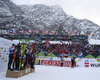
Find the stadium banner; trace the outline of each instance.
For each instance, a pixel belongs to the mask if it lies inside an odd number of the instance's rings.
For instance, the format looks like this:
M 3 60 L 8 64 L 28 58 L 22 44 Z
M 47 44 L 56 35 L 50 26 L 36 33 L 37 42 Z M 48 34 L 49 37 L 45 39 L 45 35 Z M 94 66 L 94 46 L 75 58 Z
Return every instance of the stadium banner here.
M 90 67 L 100 67 L 100 62 L 90 62 Z
M 71 61 L 63 61 L 63 66 L 66 67 L 71 67 Z M 76 67 L 76 61 L 74 64 L 74 67 Z
M 100 62 L 97 62 L 96 59 L 84 59 L 80 61 L 78 61 L 76 62 L 76 66 L 79 67 L 94 67 L 92 68 L 100 67 Z
M 8 60 L 8 54 L 9 52 L 7 48 L 1 47 L 0 48 L 0 62 L 7 62 Z
M 87 66 L 86 65 L 85 63 L 85 67 L 87 67 L 97 68 L 98 66 L 100 69 L 100 62 L 89 62 L 87 65 Z
M 41 60 L 41 65 L 54 66 L 61 66 L 61 65 L 60 61 L 56 60 Z M 71 67 L 71 61 L 63 61 L 63 67 Z M 74 66 L 76 67 L 76 62 Z
M 76 67 L 85 67 L 85 63 L 81 61 L 82 62 L 78 61 L 76 63 Z
M 60 61 L 56 60 L 41 60 L 41 65 L 52 66 L 60 66 Z

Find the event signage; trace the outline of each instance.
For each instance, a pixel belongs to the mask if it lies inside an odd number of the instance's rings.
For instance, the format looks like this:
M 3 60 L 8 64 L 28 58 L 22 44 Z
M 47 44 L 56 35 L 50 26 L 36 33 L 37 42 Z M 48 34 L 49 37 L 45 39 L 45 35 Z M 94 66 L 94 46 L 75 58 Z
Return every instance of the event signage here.
M 100 67 L 100 62 L 85 62 L 84 65 L 86 67 Z
M 71 67 L 71 61 L 64 61 L 63 64 L 64 67 Z
M 60 66 L 60 61 L 54 60 L 41 60 L 41 65 L 54 66 Z
M 90 62 L 90 65 L 88 66 L 93 67 L 100 67 L 100 62 Z
M 60 61 L 56 60 L 41 60 L 41 65 L 54 66 L 61 66 L 61 65 Z M 71 61 L 63 61 L 63 66 L 66 67 L 71 67 Z M 73 66 L 76 66 L 76 62 L 75 65 Z
M 89 67 L 89 60 L 85 60 L 85 61 L 84 65 L 85 63 L 85 67 Z

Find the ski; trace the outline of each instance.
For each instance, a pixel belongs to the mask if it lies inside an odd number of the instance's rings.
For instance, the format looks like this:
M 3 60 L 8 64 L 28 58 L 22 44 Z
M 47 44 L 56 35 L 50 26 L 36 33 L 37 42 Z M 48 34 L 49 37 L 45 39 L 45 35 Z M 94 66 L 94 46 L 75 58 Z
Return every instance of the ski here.
M 21 47 L 21 52 L 20 59 L 19 70 L 21 70 L 21 64 L 22 60 L 23 48 L 23 43 Z

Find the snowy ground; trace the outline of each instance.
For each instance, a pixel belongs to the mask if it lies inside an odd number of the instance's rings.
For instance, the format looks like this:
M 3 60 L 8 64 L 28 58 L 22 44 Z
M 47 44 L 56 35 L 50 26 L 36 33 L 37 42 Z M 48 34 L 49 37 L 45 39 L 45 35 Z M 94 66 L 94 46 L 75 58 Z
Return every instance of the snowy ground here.
M 99 78 L 100 74 L 100 68 L 81 68 L 83 67 L 79 68 L 76 68 L 72 69 L 68 67 L 63 67 L 49 66 L 45 66 L 35 65 L 35 74 L 34 72 L 19 78 L 9 78 L 4 76 L 6 76 L 6 72 L 1 72 L 0 75 L 0 80 L 100 80 L 100 76 Z

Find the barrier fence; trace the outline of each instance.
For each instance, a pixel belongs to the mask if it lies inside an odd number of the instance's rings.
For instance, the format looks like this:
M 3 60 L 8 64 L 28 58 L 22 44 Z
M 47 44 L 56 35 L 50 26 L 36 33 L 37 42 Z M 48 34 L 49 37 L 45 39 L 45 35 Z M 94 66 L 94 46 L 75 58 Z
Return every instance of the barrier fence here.
M 100 68 L 100 59 L 90 58 L 92 59 L 82 58 L 76 58 L 76 60 L 74 61 L 76 61 L 74 65 L 76 67 L 85 67 L 90 68 L 88 67 L 93 68 Z M 40 60 L 38 61 L 38 65 L 52 66 L 56 66 L 60 67 L 61 65 L 60 60 L 56 59 L 58 60 L 49 60 L 48 58 L 48 61 L 46 57 L 46 61 L 44 57 L 44 60 Z M 63 61 L 63 67 L 71 67 L 71 60 L 70 62 L 71 58 L 69 58 L 65 59 L 68 61 Z M 36 65 L 37 65 L 37 64 L 36 63 Z

